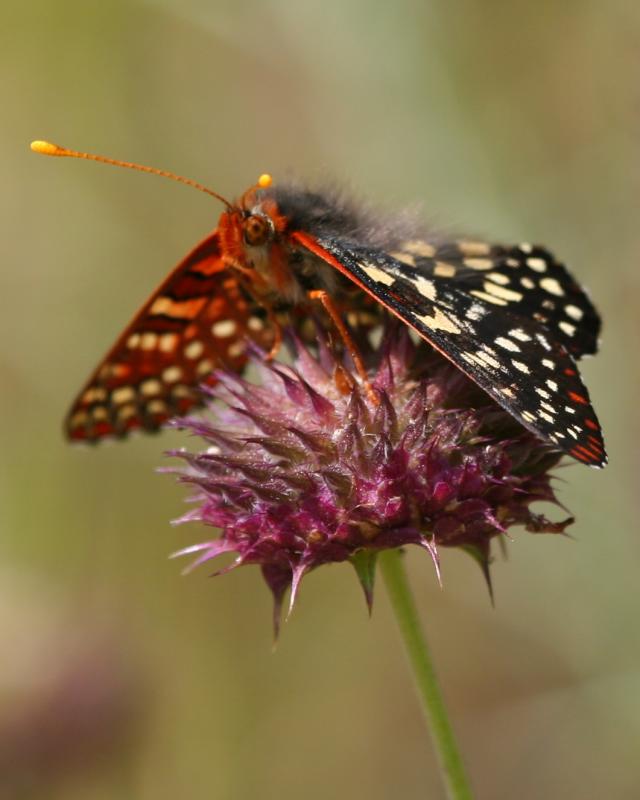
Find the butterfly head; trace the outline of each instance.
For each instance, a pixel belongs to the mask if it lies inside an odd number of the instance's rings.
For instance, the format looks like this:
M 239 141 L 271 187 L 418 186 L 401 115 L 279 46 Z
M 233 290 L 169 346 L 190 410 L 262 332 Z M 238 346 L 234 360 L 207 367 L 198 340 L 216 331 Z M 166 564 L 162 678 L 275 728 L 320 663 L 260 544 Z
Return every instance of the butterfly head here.
M 287 265 L 286 252 L 286 231 L 288 227 L 287 217 L 282 214 L 271 189 L 272 177 L 265 174 L 241 196 L 237 203 L 223 212 L 219 220 L 218 231 L 223 257 L 228 265 L 244 274 L 260 293 L 261 283 L 266 291 L 276 289 L 288 295 L 293 284 Z
M 282 232 L 286 226 L 286 220 L 280 215 L 277 204 L 268 190 L 272 187 L 273 181 L 272 176 L 268 174 L 262 174 L 256 184 L 243 194 L 238 204 L 243 243 L 248 248 L 258 248 L 270 245 L 276 236 Z

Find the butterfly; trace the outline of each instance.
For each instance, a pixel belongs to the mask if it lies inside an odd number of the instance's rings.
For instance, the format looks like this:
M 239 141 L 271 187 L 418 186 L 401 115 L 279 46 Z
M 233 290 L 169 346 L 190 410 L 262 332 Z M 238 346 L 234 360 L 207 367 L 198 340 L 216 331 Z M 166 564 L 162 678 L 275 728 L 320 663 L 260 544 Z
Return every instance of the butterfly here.
M 199 387 L 217 367 L 241 371 L 248 360 L 247 346 L 250 341 L 273 353 L 278 347 L 279 319 L 320 301 L 348 346 L 364 381 L 367 376 L 343 319 L 351 309 L 383 308 L 400 319 L 472 380 L 516 420 L 557 449 L 588 465 L 603 467 L 607 460 L 601 430 L 575 361 L 596 351 L 601 322 L 587 294 L 546 248 L 526 243 L 507 245 L 466 238 L 444 240 L 428 235 L 402 217 L 381 221 L 333 191 L 314 191 L 297 184 L 275 185 L 266 174 L 234 203 L 193 181 L 158 170 L 37 142 L 32 149 L 50 155 L 82 157 L 169 176 L 202 189 L 226 204 L 214 231 L 181 261 L 145 303 L 92 374 L 74 402 L 64 425 L 70 440 L 94 442 L 109 436 L 123 437 L 133 430 L 158 430 L 170 417 L 184 415 L 203 401 Z

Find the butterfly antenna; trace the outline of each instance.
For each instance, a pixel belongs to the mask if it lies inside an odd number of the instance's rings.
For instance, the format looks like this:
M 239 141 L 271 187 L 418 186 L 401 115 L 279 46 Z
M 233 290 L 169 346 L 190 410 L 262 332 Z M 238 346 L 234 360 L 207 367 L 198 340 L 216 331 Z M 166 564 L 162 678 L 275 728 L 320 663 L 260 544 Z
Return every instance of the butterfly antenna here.
M 45 141 L 33 141 L 30 146 L 34 152 L 50 156 L 79 158 L 135 170 L 168 178 L 195 188 L 219 200 L 226 205 L 229 210 L 235 208 L 232 204 L 219 194 L 196 181 L 173 173 L 169 171 L 89 153 L 76 151 Z

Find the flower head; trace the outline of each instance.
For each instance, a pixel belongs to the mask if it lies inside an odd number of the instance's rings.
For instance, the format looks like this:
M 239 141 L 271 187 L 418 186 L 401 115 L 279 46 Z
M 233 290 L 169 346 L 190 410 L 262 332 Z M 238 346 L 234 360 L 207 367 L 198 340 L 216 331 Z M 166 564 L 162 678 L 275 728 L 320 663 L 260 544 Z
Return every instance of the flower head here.
M 229 552 L 236 557 L 222 572 L 246 564 L 258 564 L 275 600 L 276 630 L 284 595 L 291 588 L 290 608 L 294 604 L 302 576 L 324 563 L 348 561 L 354 565 L 371 605 L 376 554 L 381 550 L 414 544 L 428 551 L 439 575 L 439 547 L 462 547 L 477 558 L 487 577 L 491 540 L 518 524 L 533 532 L 562 532 L 572 519 L 554 523 L 529 509 L 534 500 L 556 502 L 548 473 L 561 457 L 512 419 L 453 366 L 424 343 L 414 344 L 404 328 L 390 323 L 380 345 L 367 353 L 371 385 L 379 402 L 372 403 L 363 388 L 321 339 L 317 357 L 298 341 L 292 367 L 256 358 L 257 383 L 223 372 L 217 373 L 206 418 L 177 419 L 172 424 L 204 439 L 206 450 L 196 454 L 181 450 L 170 453 L 186 461 L 179 479 L 195 487 L 194 508 L 176 522 L 199 521 L 222 531 L 217 538 L 185 548 L 175 555 L 198 554 L 191 568 Z

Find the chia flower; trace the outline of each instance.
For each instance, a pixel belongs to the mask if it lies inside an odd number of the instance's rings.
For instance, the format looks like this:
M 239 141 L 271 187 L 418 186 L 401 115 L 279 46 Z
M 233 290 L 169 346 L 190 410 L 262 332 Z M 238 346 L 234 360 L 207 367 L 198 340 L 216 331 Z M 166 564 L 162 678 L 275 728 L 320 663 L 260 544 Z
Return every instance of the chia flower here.
M 221 531 L 218 537 L 182 549 L 174 555 L 198 554 L 187 571 L 229 552 L 236 558 L 217 575 L 246 564 L 258 564 L 274 598 L 274 622 L 277 633 L 284 595 L 290 589 L 289 611 L 294 605 L 303 576 L 322 564 L 349 561 L 355 568 L 371 608 L 376 558 L 380 550 L 416 545 L 429 553 L 440 581 L 439 549 L 453 546 L 469 552 L 480 564 L 491 589 L 488 572 L 493 538 L 504 539 L 512 526 L 523 526 L 527 531 L 561 533 L 573 520 L 553 522 L 530 508 L 535 501 L 557 503 L 549 472 L 562 456 L 521 426 L 452 365 L 423 342 L 414 343 L 404 327 L 389 322 L 378 347 L 368 346 L 364 354 L 376 404 L 321 336 L 316 354 L 296 339 L 292 366 L 255 357 L 256 382 L 223 371 L 215 373 L 216 386 L 202 388 L 211 399 L 205 416 L 176 419 L 171 425 L 201 438 L 206 446 L 202 452 L 170 451 L 185 462 L 185 467 L 163 471 L 178 472 L 180 481 L 194 486 L 193 507 L 175 523 L 198 521 Z

